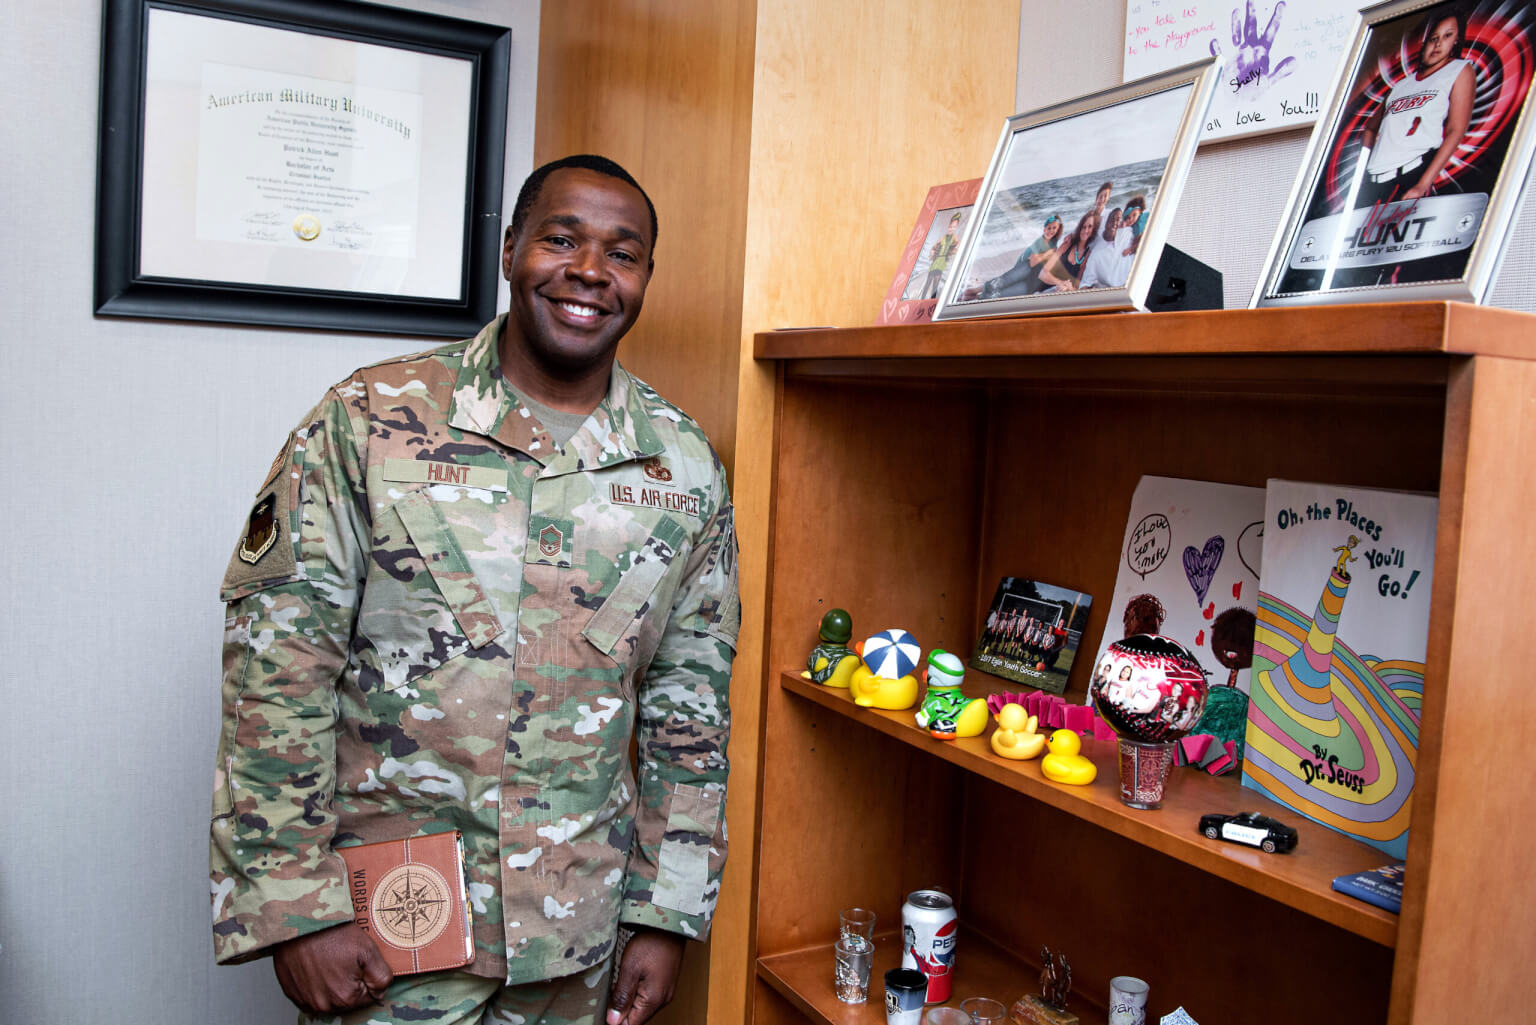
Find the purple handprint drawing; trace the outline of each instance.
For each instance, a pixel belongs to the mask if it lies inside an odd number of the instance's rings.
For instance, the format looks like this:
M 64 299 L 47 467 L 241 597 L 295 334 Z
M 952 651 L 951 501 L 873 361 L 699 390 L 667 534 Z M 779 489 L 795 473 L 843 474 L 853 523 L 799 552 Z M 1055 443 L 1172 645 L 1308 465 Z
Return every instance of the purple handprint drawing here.
M 1286 5 L 1283 1 L 1276 3 L 1262 37 L 1258 32 L 1256 15 L 1253 0 L 1248 0 L 1245 13 L 1234 7 L 1231 13 L 1231 36 L 1235 54 L 1231 59 L 1233 71 L 1232 82 L 1234 89 L 1257 94 L 1291 74 L 1296 69 L 1296 57 L 1288 56 L 1272 66 L 1272 51 Z M 1220 40 L 1212 37 L 1209 51 L 1216 56 L 1223 56 Z

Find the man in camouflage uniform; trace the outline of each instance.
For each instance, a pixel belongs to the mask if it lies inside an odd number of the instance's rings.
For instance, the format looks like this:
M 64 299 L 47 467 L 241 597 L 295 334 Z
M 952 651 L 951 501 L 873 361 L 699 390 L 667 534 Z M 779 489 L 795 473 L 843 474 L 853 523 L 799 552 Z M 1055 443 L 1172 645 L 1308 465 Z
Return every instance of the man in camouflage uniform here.
M 523 186 L 502 253 L 511 309 L 473 339 L 363 369 L 334 387 L 291 435 L 266 477 L 225 579 L 224 709 L 211 832 L 211 880 L 216 960 L 230 964 L 270 954 L 285 992 L 309 1015 L 342 1013 L 342 1022 L 643 1022 L 670 998 L 685 937 L 706 937 L 723 867 L 728 678 L 739 625 L 733 516 L 722 466 L 697 424 L 615 363 L 615 347 L 641 310 L 656 232 L 654 208 L 627 172 L 600 157 L 575 157 L 538 169 Z M 456 829 L 463 833 L 476 958 L 465 970 L 395 978 L 353 918 L 343 860 L 333 848 Z M 621 923 L 627 937 L 609 1007 L 609 978 Z M 632 733 L 638 745 L 638 781 L 628 755 Z

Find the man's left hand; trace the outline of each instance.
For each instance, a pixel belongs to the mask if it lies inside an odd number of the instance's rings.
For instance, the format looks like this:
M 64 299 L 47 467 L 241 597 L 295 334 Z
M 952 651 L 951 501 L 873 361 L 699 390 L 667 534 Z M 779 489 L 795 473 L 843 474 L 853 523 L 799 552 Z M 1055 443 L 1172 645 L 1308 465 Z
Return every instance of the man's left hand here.
M 687 938 L 680 935 L 652 930 L 638 931 L 629 941 L 623 951 L 606 1018 L 607 1025 L 642 1025 L 671 1001 Z

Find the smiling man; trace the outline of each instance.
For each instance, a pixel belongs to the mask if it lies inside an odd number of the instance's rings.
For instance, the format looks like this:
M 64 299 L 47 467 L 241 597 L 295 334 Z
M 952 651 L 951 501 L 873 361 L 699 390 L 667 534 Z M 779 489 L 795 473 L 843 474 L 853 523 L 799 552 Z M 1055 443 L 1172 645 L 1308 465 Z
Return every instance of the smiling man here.
M 722 466 L 698 425 L 615 362 L 616 347 L 642 309 L 658 227 L 650 200 L 624 169 L 601 157 L 576 156 L 540 167 L 523 186 L 502 249 L 511 308 L 473 339 L 362 369 L 333 388 L 292 434 L 267 475 L 225 578 L 224 724 L 219 747 L 210 849 L 216 958 L 226 964 L 271 955 L 279 981 L 306 1021 L 640 1025 L 671 998 L 685 940 L 707 936 L 723 866 L 728 682 L 739 627 L 734 522 Z M 392 977 L 371 937 L 354 923 L 341 847 L 453 830 L 462 833 L 476 958 L 463 970 Z

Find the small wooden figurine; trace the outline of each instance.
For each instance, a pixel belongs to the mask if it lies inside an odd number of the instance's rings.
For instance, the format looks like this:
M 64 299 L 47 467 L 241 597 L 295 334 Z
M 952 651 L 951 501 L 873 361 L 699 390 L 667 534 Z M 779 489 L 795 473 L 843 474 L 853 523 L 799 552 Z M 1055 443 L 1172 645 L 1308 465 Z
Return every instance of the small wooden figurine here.
M 859 655 L 846 645 L 852 635 L 851 616 L 842 608 L 833 608 L 822 617 L 819 629 L 819 644 L 812 649 L 807 660 L 807 668 L 801 676 L 824 686 L 848 688 L 853 671 L 860 663 Z
M 1022 996 L 1010 1009 L 1010 1021 L 1016 1025 L 1077 1025 L 1079 1017 L 1066 1011 L 1066 1003 L 1071 991 L 1071 971 L 1066 956 L 1059 953 L 1053 957 L 1048 947 L 1043 946 L 1041 951 L 1042 971 L 1040 979 L 1041 994 Z

